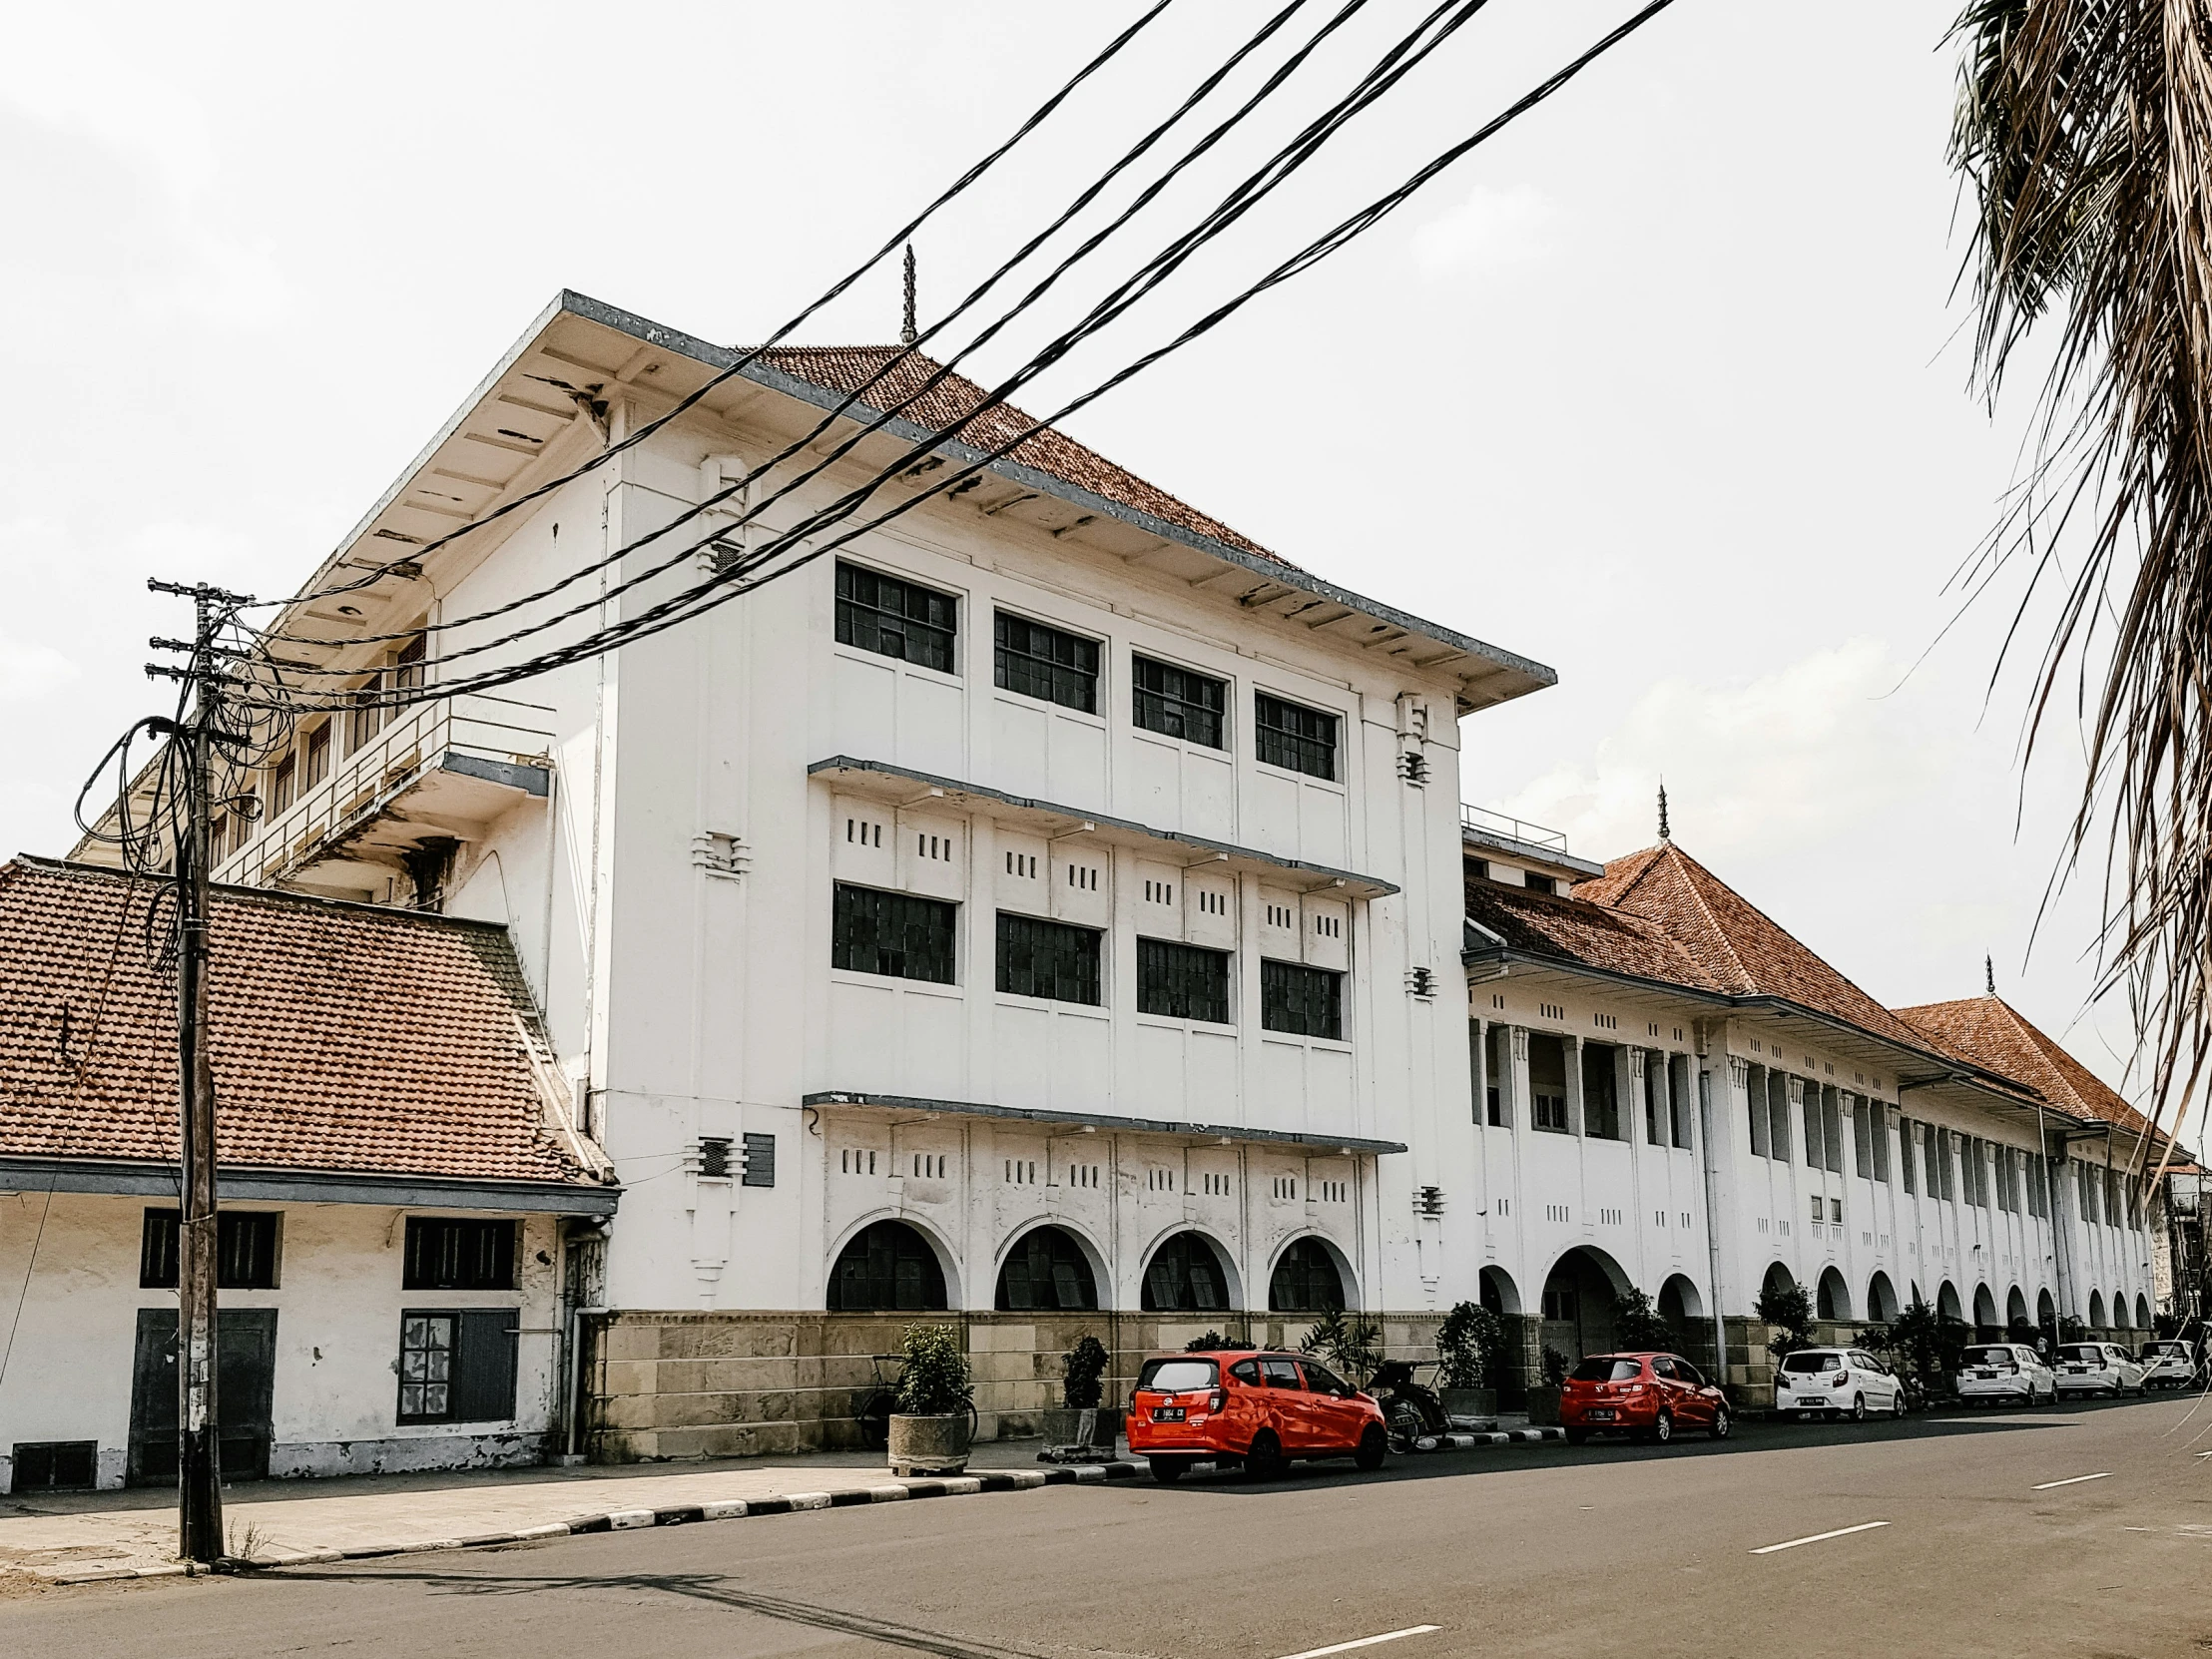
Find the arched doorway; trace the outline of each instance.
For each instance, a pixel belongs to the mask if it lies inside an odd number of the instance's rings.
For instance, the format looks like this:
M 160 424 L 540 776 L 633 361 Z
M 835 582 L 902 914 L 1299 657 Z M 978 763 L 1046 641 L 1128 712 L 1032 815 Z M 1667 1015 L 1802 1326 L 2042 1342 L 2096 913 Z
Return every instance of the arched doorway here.
M 2006 1304 L 2006 1322 L 2008 1330 L 2016 1330 L 2029 1327 L 2027 1305 L 2023 1292 L 2015 1284 L 2008 1292 Z
M 1521 1305 L 1516 1286 L 1510 1276 L 1502 1269 L 1492 1266 L 1481 1269 L 1479 1277 L 1479 1293 L 1481 1305 L 1489 1311 L 1502 1317 L 1513 1317 L 1521 1314 Z
M 830 1277 L 827 1301 L 830 1312 L 945 1311 L 948 1306 L 945 1276 L 938 1255 L 921 1233 L 902 1221 L 884 1219 L 859 1230 L 841 1249 Z
M 1662 1285 L 1657 1302 L 1657 1312 L 1687 1339 L 1693 1335 L 1693 1326 L 1704 1317 L 1701 1297 L 1694 1283 L 1683 1275 L 1677 1274 L 1669 1277 Z
M 1543 1344 L 1567 1353 L 1571 1359 L 1608 1351 L 1614 1343 L 1613 1309 L 1616 1297 L 1629 1283 L 1609 1257 L 1589 1247 L 1575 1247 L 1560 1257 L 1547 1275 L 1542 1295 Z
M 2154 1323 L 2149 1303 L 2142 1293 L 2137 1294 L 2135 1328 L 2149 1333 L 2153 1328 Z
M 1938 1320 L 1956 1324 L 1964 1324 L 1964 1312 L 1956 1289 L 1946 1280 L 1939 1284 L 1936 1300 L 1936 1309 Z
M 2124 1292 L 2115 1292 L 2110 1309 L 2113 1329 L 2123 1331 L 2128 1330 L 2130 1326 L 2130 1315 L 2127 1299 Z
M 1194 1230 L 1173 1234 L 1155 1250 L 1142 1276 L 1141 1311 L 1165 1313 L 1209 1313 L 1230 1311 L 1232 1282 L 1226 1262 L 1211 1240 Z
M 1278 1260 L 1270 1280 L 1269 1304 L 1270 1312 L 1298 1314 L 1322 1314 L 1348 1306 L 1347 1282 L 1333 1253 L 1320 1238 L 1309 1236 L 1294 1240 Z
M 2104 1307 L 2101 1293 L 2093 1290 L 2089 1302 L 2088 1325 L 2092 1330 L 2105 1328 Z
M 1816 1317 L 1823 1322 L 1849 1322 L 1852 1318 L 1848 1289 L 1840 1272 L 1832 1265 L 1823 1270 L 1817 1283 Z
M 1794 1278 L 1784 1264 L 1778 1261 L 1771 1264 L 1764 1277 L 1762 1290 L 1769 1294 L 1779 1294 L 1795 1287 Z
M 2057 1320 L 2055 1305 L 2050 1292 L 2046 1289 L 2039 1292 L 2037 1303 L 2037 1325 L 2047 1331 L 2055 1331 Z
M 1037 1226 L 1019 1238 L 1008 1252 L 998 1275 L 995 1304 L 998 1311 L 1090 1311 L 1099 1308 L 1095 1274 L 1089 1256 L 1075 1237 L 1059 1226 Z
M 1877 1322 L 1888 1323 L 1897 1320 L 1900 1310 L 1893 1284 L 1884 1272 L 1878 1271 L 1872 1276 L 1869 1284 L 1867 1308 L 1869 1318 Z
M 1973 1302 L 1973 1314 L 1974 1324 L 1978 1331 L 1994 1334 L 1997 1329 L 1997 1313 L 1995 1301 L 1988 1287 L 1984 1284 L 1976 1286 Z

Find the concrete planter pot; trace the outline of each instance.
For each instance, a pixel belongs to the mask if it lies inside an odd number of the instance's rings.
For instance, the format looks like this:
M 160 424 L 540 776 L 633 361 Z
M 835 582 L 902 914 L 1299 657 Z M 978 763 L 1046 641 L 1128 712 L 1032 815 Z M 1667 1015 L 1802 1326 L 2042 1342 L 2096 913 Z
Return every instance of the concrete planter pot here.
M 1527 1410 L 1530 1423 L 1535 1426 L 1555 1426 L 1559 1424 L 1559 1411 L 1560 1387 L 1532 1384 L 1527 1390 Z
M 1122 1431 L 1123 1415 L 1121 1409 L 1112 1407 L 1085 1409 L 1062 1407 L 1047 1407 L 1041 1412 L 1043 1437 L 1048 1446 L 1076 1445 L 1114 1448 Z
M 1481 1387 L 1446 1387 L 1439 1390 L 1440 1401 L 1447 1416 L 1494 1417 L 1499 1409 L 1496 1389 Z
M 888 1463 L 893 1473 L 900 1475 L 959 1473 L 965 1468 L 970 1448 L 970 1422 L 965 1412 L 955 1415 L 918 1415 L 892 1414 L 888 1420 Z

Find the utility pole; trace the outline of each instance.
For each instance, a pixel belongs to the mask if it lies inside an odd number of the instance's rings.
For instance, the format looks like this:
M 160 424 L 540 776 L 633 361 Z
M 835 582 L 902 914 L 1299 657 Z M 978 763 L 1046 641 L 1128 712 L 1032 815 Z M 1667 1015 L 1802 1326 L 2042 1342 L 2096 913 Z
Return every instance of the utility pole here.
M 188 586 L 149 580 L 153 591 L 194 599 L 197 617 L 191 659 L 183 671 L 150 666 L 149 673 L 185 679 L 194 692 L 191 715 L 170 734 L 182 749 L 182 792 L 173 831 L 179 928 L 177 961 L 182 1211 L 179 1235 L 179 1462 L 180 1557 L 189 1562 L 212 1566 L 226 1554 L 222 1510 L 218 1400 L 218 1224 L 215 1090 L 208 1044 L 208 968 L 213 761 L 224 678 L 218 666 L 217 633 L 223 610 L 242 598 L 202 584 Z

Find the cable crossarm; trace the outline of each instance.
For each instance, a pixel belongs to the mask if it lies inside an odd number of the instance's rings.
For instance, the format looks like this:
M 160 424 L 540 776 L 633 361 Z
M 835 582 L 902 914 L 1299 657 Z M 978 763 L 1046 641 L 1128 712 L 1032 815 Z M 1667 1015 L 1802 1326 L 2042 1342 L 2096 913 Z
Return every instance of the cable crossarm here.
M 739 499 L 777 467 L 804 452 L 856 407 L 867 409 L 862 437 L 929 396 L 967 359 L 1042 298 L 1067 273 L 1128 222 L 1258 108 L 1328 38 L 1370 2 L 1350 0 L 1251 97 L 1147 188 L 1103 230 L 1092 235 L 1015 303 L 896 401 L 877 408 L 862 403 L 867 394 L 962 317 L 1146 154 L 1311 0 L 1291 0 L 1242 46 L 1206 76 L 1178 106 L 947 312 L 879 364 L 798 438 L 662 530 L 663 534 L 732 499 Z M 268 641 L 324 647 L 373 645 L 447 633 L 519 611 L 549 598 L 613 564 L 638 545 L 633 542 L 574 569 L 545 586 L 485 610 L 400 632 L 351 636 L 340 642 L 276 631 L 263 636 Z M 428 667 L 505 644 L 578 613 L 572 610 L 540 621 L 534 628 L 427 661 Z M 791 481 L 720 533 L 751 523 L 755 515 L 822 470 L 817 467 Z M 718 376 L 654 424 L 657 429 L 744 366 L 743 362 Z M 307 673 L 344 678 L 356 670 L 308 668 Z M 597 596 L 580 610 L 595 609 L 605 596 Z
M 900 246 L 940 210 L 971 187 L 1046 120 L 1084 83 L 1110 62 L 1172 4 L 1173 0 L 1159 0 L 1117 35 L 1048 98 L 1005 141 L 973 165 L 910 220 L 893 232 L 873 254 L 787 321 L 769 337 L 662 414 L 558 478 L 545 481 L 472 522 L 420 546 L 352 580 L 293 595 L 287 600 L 255 602 L 259 605 L 290 606 L 360 591 L 399 569 L 533 503 L 607 464 L 692 408 L 721 385 L 735 377 L 838 297 Z
M 512 684 L 666 630 L 788 574 L 974 478 L 1022 443 L 1217 327 L 1261 294 L 1311 270 L 1374 228 L 1448 167 L 1556 93 L 1588 67 L 1670 7 L 1674 0 L 1654 0 L 1488 121 L 1426 163 L 1402 183 L 1325 232 L 1260 278 L 1189 325 L 1182 333 L 985 451 L 970 451 L 970 459 L 891 508 L 763 572 L 766 564 L 851 509 L 840 500 L 787 531 L 741 566 L 725 570 L 581 641 L 499 669 L 415 689 L 408 694 L 375 700 L 392 708 Z M 938 433 L 913 446 L 899 469 L 951 440 Z M 972 421 L 972 414 L 953 424 L 956 430 Z M 332 702 L 315 707 L 352 707 Z
M 859 509 L 875 492 L 933 454 L 1083 342 L 1119 318 L 1288 180 L 1348 124 L 1391 89 L 1481 10 L 1488 0 L 1444 0 L 1390 47 L 1350 90 L 1298 132 L 1191 228 L 1172 241 L 957 418 L 918 442 L 868 480 L 770 547 L 769 553 Z M 1109 224 L 1072 252 L 1007 314 L 909 393 L 872 415 L 810 466 L 703 541 L 687 543 L 669 557 L 578 603 L 518 630 L 425 660 L 426 669 L 510 646 L 589 611 L 663 574 L 707 543 L 757 522 L 759 515 L 819 476 L 949 378 L 956 363 L 1038 299 L 1063 274 L 1123 226 L 1272 92 L 1366 0 L 1352 0 L 1254 94 Z M 737 496 L 776 466 L 816 441 L 857 398 L 849 394 L 811 431 L 741 478 L 555 585 L 556 589 L 677 532 Z M 358 670 L 310 670 L 334 679 Z

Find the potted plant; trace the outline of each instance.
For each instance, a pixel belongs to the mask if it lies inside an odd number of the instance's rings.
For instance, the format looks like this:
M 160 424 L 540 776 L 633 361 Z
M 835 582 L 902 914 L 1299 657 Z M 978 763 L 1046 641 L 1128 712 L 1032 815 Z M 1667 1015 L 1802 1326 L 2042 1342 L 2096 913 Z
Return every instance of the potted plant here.
M 972 1383 L 968 1361 L 953 1327 L 916 1325 L 905 1328 L 898 1345 L 904 1362 L 895 1390 L 896 1406 L 888 1421 L 888 1462 L 894 1474 L 960 1473 L 965 1467 L 970 1448 Z
M 1301 1344 L 1301 1352 L 1321 1356 L 1357 1388 L 1364 1389 L 1383 1362 L 1382 1329 L 1375 1321 L 1332 1308 L 1314 1323 Z
M 1044 1409 L 1043 1435 L 1048 1445 L 1113 1448 L 1121 1429 L 1121 1410 L 1103 1406 L 1104 1375 L 1109 1363 L 1109 1352 L 1095 1336 L 1086 1334 L 1062 1358 L 1063 1405 Z
M 1570 1365 L 1568 1356 L 1546 1345 L 1541 1354 L 1543 1384 L 1528 1388 L 1528 1413 L 1530 1424 L 1540 1426 L 1554 1426 L 1559 1424 L 1559 1398 Z
M 1447 1416 L 1493 1417 L 1498 1409 L 1496 1373 L 1506 1351 L 1506 1334 L 1501 1316 L 1475 1303 L 1462 1301 L 1452 1308 L 1438 1327 L 1435 1340 L 1440 1364 L 1438 1385 L 1440 1399 Z

